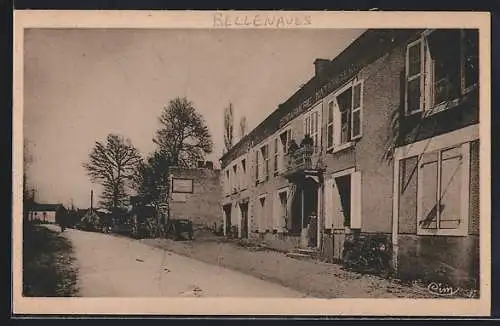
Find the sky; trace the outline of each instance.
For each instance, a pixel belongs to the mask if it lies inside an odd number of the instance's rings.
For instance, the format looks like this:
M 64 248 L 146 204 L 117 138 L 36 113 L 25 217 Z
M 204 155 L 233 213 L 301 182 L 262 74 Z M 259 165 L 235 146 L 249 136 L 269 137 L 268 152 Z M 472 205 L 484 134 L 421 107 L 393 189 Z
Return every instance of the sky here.
M 90 207 L 90 189 L 99 197 L 100 187 L 91 183 L 82 165 L 86 160 L 96 141 L 103 141 L 109 133 L 117 133 L 130 139 L 144 156 L 156 149 L 152 140 L 159 125 L 158 118 L 162 110 L 172 98 L 186 96 L 204 117 L 214 142 L 214 151 L 206 158 L 217 163 L 223 149 L 223 110 L 231 101 L 234 110 L 235 140 L 238 141 L 238 120 L 243 116 L 247 118 L 248 130 L 252 129 L 314 75 L 314 59 L 319 58 L 332 59 L 361 34 L 364 30 L 312 29 L 247 29 L 187 29 L 183 30 L 167 29 L 148 30 L 130 29 L 31 29 L 24 32 L 24 135 L 32 161 L 27 170 L 28 182 L 35 187 L 37 202 L 71 204 L 81 208 Z

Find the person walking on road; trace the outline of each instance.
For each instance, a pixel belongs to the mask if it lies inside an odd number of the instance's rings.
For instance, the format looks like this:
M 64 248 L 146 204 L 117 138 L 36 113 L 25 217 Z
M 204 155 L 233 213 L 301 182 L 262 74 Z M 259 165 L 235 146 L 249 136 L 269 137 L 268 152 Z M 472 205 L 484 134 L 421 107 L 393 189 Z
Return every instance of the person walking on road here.
M 60 214 L 56 214 L 56 221 L 58 225 L 59 223 L 60 229 L 61 227 L 61 232 L 64 232 L 66 228 L 66 221 L 67 219 L 66 214 L 62 213 L 58 213 Z

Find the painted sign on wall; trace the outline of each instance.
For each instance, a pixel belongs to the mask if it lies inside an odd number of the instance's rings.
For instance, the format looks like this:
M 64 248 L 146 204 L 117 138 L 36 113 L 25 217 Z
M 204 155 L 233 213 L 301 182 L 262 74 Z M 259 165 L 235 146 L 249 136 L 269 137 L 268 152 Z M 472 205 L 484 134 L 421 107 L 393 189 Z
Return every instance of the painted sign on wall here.
M 194 189 L 193 180 L 191 179 L 176 178 L 172 178 L 172 193 L 193 193 Z

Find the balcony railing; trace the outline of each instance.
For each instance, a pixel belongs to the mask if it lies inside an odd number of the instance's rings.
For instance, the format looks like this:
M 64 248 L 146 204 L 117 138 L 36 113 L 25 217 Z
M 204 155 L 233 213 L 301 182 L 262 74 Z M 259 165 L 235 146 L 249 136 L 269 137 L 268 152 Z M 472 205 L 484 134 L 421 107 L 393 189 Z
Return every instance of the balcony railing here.
M 302 146 L 292 152 L 285 154 L 285 173 L 290 174 L 306 170 L 318 170 L 323 168 L 322 159 L 321 148 L 317 146 Z

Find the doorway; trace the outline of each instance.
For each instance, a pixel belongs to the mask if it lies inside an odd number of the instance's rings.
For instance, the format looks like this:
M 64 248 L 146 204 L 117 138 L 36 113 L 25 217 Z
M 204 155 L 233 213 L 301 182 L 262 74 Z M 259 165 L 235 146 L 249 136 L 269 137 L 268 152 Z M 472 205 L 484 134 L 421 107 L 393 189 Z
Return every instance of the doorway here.
M 241 223 L 241 237 L 244 238 L 248 238 L 248 203 L 240 203 Z
M 231 231 L 231 204 L 228 204 L 223 206 L 224 216 L 224 232 L 226 236 L 230 235 Z
M 264 195 L 259 198 L 259 213 L 258 217 L 259 225 L 259 232 L 265 232 L 267 228 L 267 223 L 266 204 L 266 196 Z
M 279 207 L 280 211 L 279 212 L 279 216 L 281 220 L 279 225 L 284 225 L 286 228 L 288 223 L 288 191 L 284 190 L 286 191 L 283 191 L 279 192 L 278 196 L 279 200 Z
M 346 175 L 335 178 L 335 183 L 337 187 L 339 199 L 340 199 L 340 205 L 339 209 L 343 220 L 343 227 L 351 227 L 351 174 Z

